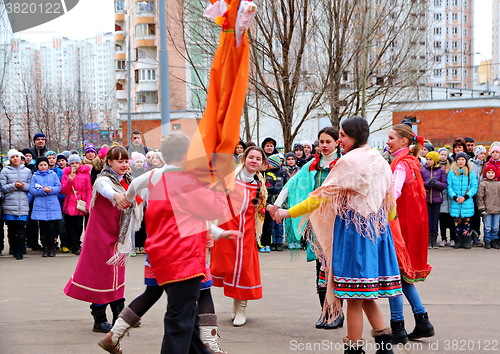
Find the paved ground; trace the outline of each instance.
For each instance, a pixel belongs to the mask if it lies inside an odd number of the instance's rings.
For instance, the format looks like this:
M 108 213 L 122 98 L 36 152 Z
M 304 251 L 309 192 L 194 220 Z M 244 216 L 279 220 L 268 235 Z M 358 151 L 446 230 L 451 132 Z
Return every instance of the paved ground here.
M 105 353 L 96 344 L 101 334 L 91 332 L 92 320 L 88 304 L 66 297 L 62 290 L 73 271 L 77 260 L 77 256 L 59 254 L 54 258 L 42 258 L 40 252 L 29 252 L 24 260 L 18 261 L 4 254 L 0 259 L 0 353 L 17 354 L 34 353 L 47 354 L 70 353 L 74 354 Z M 319 314 L 319 307 L 314 285 L 314 264 L 304 262 L 305 256 L 301 251 L 293 261 L 290 251 L 261 254 L 264 296 L 262 300 L 249 302 L 247 326 L 237 328 L 232 327 L 229 317 L 232 302 L 215 287 L 213 293 L 219 321 L 221 347 L 230 354 L 251 353 L 267 353 L 274 354 L 300 352 L 309 353 L 340 353 L 339 344 L 346 332 L 345 328 L 331 331 L 314 329 L 314 324 Z M 430 250 L 430 262 L 434 269 L 427 281 L 417 286 L 438 335 L 430 339 L 411 343 L 405 348 L 396 348 L 395 353 L 483 353 L 500 352 L 500 278 L 499 273 L 500 251 L 475 248 L 468 250 L 445 249 Z M 124 353 L 158 353 L 162 338 L 162 320 L 166 303 L 164 299 L 157 303 L 143 319 L 141 327 L 134 330 L 123 341 Z M 130 301 L 142 292 L 144 287 L 142 277 L 144 256 L 133 257 L 127 269 L 126 299 Z M 411 330 L 414 324 L 409 305 L 406 309 L 407 330 Z M 388 300 L 378 300 L 385 315 L 389 321 Z M 373 343 L 369 335 L 369 327 L 366 323 L 364 336 Z M 372 354 L 376 350 L 366 350 Z

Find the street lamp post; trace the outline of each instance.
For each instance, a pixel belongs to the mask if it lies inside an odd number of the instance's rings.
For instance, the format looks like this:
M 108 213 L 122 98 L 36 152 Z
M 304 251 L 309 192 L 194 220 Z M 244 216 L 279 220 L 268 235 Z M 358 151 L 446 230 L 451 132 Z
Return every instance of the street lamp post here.
M 169 69 L 167 43 L 166 8 L 166 0 L 159 0 L 159 11 L 160 33 L 159 63 L 160 75 L 160 101 L 161 123 L 161 127 L 162 136 L 170 132 L 170 99 L 169 76 Z

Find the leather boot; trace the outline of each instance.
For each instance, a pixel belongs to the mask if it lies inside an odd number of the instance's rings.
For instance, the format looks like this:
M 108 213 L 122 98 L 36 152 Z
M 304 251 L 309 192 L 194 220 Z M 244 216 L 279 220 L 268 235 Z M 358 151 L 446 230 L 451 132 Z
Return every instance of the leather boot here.
M 431 245 L 433 249 L 438 249 L 437 240 L 438 234 L 436 233 L 431 233 Z
M 434 327 L 430 322 L 427 313 L 423 313 L 419 314 L 414 314 L 416 324 L 414 329 L 408 336 L 408 340 L 415 340 L 421 338 L 427 337 L 431 337 L 435 335 Z
M 485 249 L 491 249 L 492 246 L 490 241 L 485 241 L 484 246 Z
M 246 314 L 247 300 L 240 300 L 234 299 L 235 302 L 237 302 L 236 306 L 236 310 L 235 317 L 233 321 L 233 326 L 237 327 L 242 326 L 246 323 Z
M 217 327 L 217 316 L 214 314 L 200 314 L 199 316 L 200 339 L 211 351 L 212 353 L 216 353 L 225 354 L 226 352 L 221 349 L 219 345 L 218 339 L 219 337 Z
M 344 349 L 344 354 L 363 354 L 367 353 L 363 350 L 362 342 L 363 344 L 363 340 L 357 341 L 353 341 L 349 340 L 347 336 L 343 337 Z
M 94 322 L 93 331 L 96 332 L 107 333 L 111 330 L 112 326 L 112 325 L 108 323 L 106 315 L 106 309 L 107 305 L 100 305 L 92 304 L 90 305 L 91 311 L 91 313 L 94 318 Z
M 48 257 L 48 250 L 46 246 L 43 246 L 43 252 L 42 257 Z
M 120 341 L 125 334 L 140 321 L 140 317 L 133 311 L 128 307 L 125 307 L 121 312 L 113 327 L 109 333 L 97 343 L 99 346 L 108 352 L 114 354 L 121 354 L 122 352 L 120 344 Z
M 125 300 L 124 298 L 117 300 L 110 303 L 110 305 L 113 316 L 112 324 L 114 325 L 119 316 L 119 315 L 124 308 Z
M 324 302 L 326 295 L 326 288 L 322 288 L 318 287 L 317 290 L 318 297 L 319 297 L 320 305 L 323 309 Z M 324 328 L 325 323 L 325 319 L 323 315 L 323 313 L 321 313 L 320 317 L 316 323 L 315 326 L 317 329 L 321 329 Z
M 499 239 L 493 239 L 491 242 L 491 247 L 494 249 L 500 249 L 500 246 Z
M 472 246 L 472 237 L 469 235 L 462 235 L 462 247 L 466 249 L 470 249 Z
M 391 319 L 390 323 L 392 332 L 391 344 L 406 344 L 408 341 L 408 337 L 407 333 L 405 329 L 405 325 L 404 320 L 398 321 L 392 321 Z
M 393 354 L 392 346 L 391 341 L 391 337 L 392 337 L 390 328 L 383 328 L 385 329 L 377 330 L 372 330 L 372 336 L 374 337 L 377 349 L 376 354 Z
M 342 328 L 344 323 L 344 316 L 342 313 L 342 315 L 338 317 L 331 323 L 325 322 L 323 326 L 324 329 L 333 329 Z

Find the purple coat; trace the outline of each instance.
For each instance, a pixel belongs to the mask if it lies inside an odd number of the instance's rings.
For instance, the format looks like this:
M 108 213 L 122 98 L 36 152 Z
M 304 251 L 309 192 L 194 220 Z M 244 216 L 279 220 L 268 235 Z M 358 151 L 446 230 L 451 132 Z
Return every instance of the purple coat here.
M 442 191 L 446 189 L 448 185 L 447 180 L 447 175 L 444 169 L 443 170 L 440 166 L 436 167 L 432 167 L 426 166 L 421 169 L 421 173 L 423 178 L 424 184 L 426 191 L 426 199 L 427 203 L 434 204 L 441 204 L 443 201 L 443 195 Z

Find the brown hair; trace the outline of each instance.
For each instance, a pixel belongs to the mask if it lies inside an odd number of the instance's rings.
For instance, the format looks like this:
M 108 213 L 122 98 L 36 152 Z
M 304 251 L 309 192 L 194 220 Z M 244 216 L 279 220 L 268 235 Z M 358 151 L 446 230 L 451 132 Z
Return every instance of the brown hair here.
M 406 138 L 408 141 L 408 148 L 413 142 L 415 146 L 411 149 L 411 153 L 416 157 L 418 157 L 423 147 L 419 141 L 417 140 L 415 135 L 411 128 L 407 125 L 405 124 L 398 124 L 392 127 L 392 128 L 396 133 L 399 138 Z
M 160 150 L 163 158 L 164 162 L 168 164 L 172 162 L 177 162 L 181 161 L 186 154 L 190 144 L 190 140 L 185 134 L 181 133 L 170 133 L 162 137 L 162 142 Z
M 244 151 L 243 155 L 240 160 L 243 165 L 244 165 L 247 157 L 250 152 L 255 150 L 261 153 L 262 157 L 263 164 L 262 165 L 262 170 L 268 169 L 267 168 L 268 166 L 267 157 L 263 149 L 259 147 L 255 146 L 250 146 Z
M 127 150 L 122 146 L 114 146 L 109 149 L 109 150 L 106 156 L 106 161 L 115 160 L 127 160 L 129 159 L 129 155 Z

